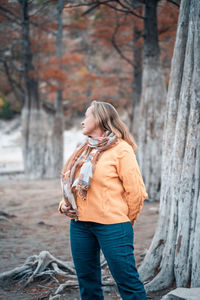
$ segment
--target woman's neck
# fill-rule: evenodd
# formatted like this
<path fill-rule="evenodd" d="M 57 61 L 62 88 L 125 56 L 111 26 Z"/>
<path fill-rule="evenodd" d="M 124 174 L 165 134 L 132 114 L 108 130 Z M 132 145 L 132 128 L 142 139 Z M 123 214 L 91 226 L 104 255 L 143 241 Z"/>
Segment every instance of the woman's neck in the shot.
<path fill-rule="evenodd" d="M 90 138 L 95 139 L 99 138 L 103 136 L 104 136 L 105 132 L 106 131 L 102 131 L 100 128 L 93 133 L 89 135 Z"/>

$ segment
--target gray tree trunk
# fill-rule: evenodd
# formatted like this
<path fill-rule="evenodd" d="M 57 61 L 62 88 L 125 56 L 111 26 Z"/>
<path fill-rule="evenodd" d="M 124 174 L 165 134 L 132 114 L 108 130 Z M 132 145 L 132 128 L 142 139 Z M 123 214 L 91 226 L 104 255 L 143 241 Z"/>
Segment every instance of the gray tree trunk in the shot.
<path fill-rule="evenodd" d="M 142 85 L 142 93 L 140 107 L 140 125 L 138 129 L 139 143 L 138 159 L 150 200 L 159 200 L 160 195 L 161 175 L 162 138 L 163 133 L 165 104 L 166 98 L 166 89 L 160 59 L 160 54 L 158 41 L 157 22 L 157 6 L 158 0 L 149 0 L 145 2 L 144 36 L 144 49 L 143 62 Z"/>
<path fill-rule="evenodd" d="M 53 178 L 58 177 L 63 163 L 63 124 L 61 91 L 58 91 L 55 107 L 55 115 L 49 115 L 42 109 L 40 100 L 38 79 L 30 75 L 30 73 L 35 71 L 33 61 L 33 55 L 30 40 L 30 35 L 29 4 L 28 0 L 19 1 L 21 8 L 22 29 L 23 35 L 23 40 L 24 62 L 23 60 L 24 68 L 25 92 L 25 104 L 22 113 L 22 130 L 23 148 L 24 168 L 26 176 L 33 179 L 38 178 Z M 58 20 L 62 18 L 62 10 Z M 60 35 L 60 26 L 57 34 Z"/>
<path fill-rule="evenodd" d="M 60 172 L 63 166 L 63 153 L 64 149 L 63 144 L 63 138 L 64 124 L 63 111 L 62 92 L 63 88 L 61 84 L 58 82 L 59 89 L 58 90 L 56 95 L 55 104 L 55 109 L 56 113 L 54 117 L 53 124 L 53 133 L 51 141 L 52 141 L 52 175 L 51 177 L 55 177 L 55 173 L 56 175 L 60 174 Z M 57 54 L 59 61 L 60 68 L 62 71 L 62 49 L 63 27 L 62 22 L 63 4 L 63 0 L 58 0 L 57 6 L 58 16 L 58 21 L 57 42 L 56 40 Z"/>
<path fill-rule="evenodd" d="M 130 130 L 133 134 L 136 143 L 138 143 L 138 133 L 140 126 L 140 102 L 141 98 L 142 82 L 142 51 L 141 47 L 135 46 L 134 46 L 133 51 L 134 60 L 133 73 L 132 97 L 130 114 L 129 115 L 130 123 L 130 127 L 129 125 Z M 134 45 L 137 43 L 138 39 L 140 39 L 142 34 L 142 32 L 138 30 L 134 23 L 133 33 L 133 37 Z"/>
<path fill-rule="evenodd" d="M 200 286 L 200 201 L 200 50 L 200 2 L 195 0 L 182 0 L 181 5 L 175 47 L 173 56 L 169 87 L 167 98 L 167 104 L 163 145 L 162 174 L 162 179 L 159 221 L 157 227 L 152 243 L 142 264 L 139 270 L 142 281 L 147 279 L 154 277 L 146 286 L 147 290 L 159 290 L 167 287 L 175 280 L 177 287 L 183 287 L 190 286 L 195 287 Z"/>

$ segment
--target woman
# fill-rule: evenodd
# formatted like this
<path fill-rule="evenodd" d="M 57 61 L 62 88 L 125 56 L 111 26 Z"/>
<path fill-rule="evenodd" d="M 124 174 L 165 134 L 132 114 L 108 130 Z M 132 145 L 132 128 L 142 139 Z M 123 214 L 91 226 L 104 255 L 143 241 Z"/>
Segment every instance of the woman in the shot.
<path fill-rule="evenodd" d="M 70 232 L 72 256 L 77 274 L 80 289 L 81 299 L 86 300 L 91 300 L 104 299 L 101 284 L 100 249 L 101 249 L 108 263 L 111 273 L 117 284 L 122 299 L 127 300 L 145 300 L 147 299 L 143 285 L 140 280 L 135 264 L 133 242 L 133 230 L 132 226 L 137 218 L 141 210 L 143 202 L 147 195 L 135 156 L 136 146 L 133 139 L 113 106 L 109 103 L 93 101 L 87 110 L 82 125 L 83 129 L 82 133 L 88 137 L 87 141 L 76 150 L 65 165 L 62 176 L 63 198 L 59 206 L 59 211 L 71 218 Z"/>

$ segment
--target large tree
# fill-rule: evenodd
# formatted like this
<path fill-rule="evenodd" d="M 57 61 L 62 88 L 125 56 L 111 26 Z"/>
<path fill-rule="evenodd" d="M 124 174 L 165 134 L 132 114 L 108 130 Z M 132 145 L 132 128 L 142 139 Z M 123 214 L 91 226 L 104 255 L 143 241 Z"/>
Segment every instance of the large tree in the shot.
<path fill-rule="evenodd" d="M 45 155 L 46 160 L 45 161 L 45 170 L 44 177 L 48 177 L 53 178 L 58 177 L 63 166 L 63 156 L 64 152 L 63 135 L 64 127 L 63 104 L 63 84 L 61 80 L 57 80 L 57 85 L 56 94 L 54 102 L 54 114 L 48 117 L 51 124 L 49 130 L 47 127 L 47 131 L 51 137 L 47 139 L 47 155 Z M 64 5 L 63 0 L 57 0 L 57 26 L 56 43 L 58 63 L 58 67 L 61 73 L 63 68 L 62 65 L 62 52 L 63 30 L 63 7 Z M 48 128 L 48 123 L 47 126 Z"/>
<path fill-rule="evenodd" d="M 30 6 L 28 0 L 19 0 L 20 7 L 21 13 L 22 35 L 22 41 L 23 45 L 22 49 L 24 58 L 23 61 L 24 74 L 25 90 L 25 103 L 22 112 L 22 129 L 23 147 L 24 169 L 26 175 L 32 178 L 37 178 L 42 177 L 45 171 L 44 164 L 44 154 L 45 148 L 46 128 L 44 118 L 44 114 L 41 108 L 41 105 L 39 91 L 39 83 L 37 78 L 31 76 L 35 70 L 33 62 L 33 54 L 31 46 L 30 29 L 30 21 L 29 12 Z"/>
<path fill-rule="evenodd" d="M 25 175 L 31 178 L 47 178 L 58 177 L 63 163 L 63 123 L 62 100 L 62 91 L 63 87 L 62 82 L 54 78 L 54 85 L 56 85 L 56 98 L 54 102 L 55 105 L 45 110 L 46 105 L 43 97 L 41 97 L 41 78 L 44 72 L 44 60 L 47 60 L 46 55 L 42 54 L 42 47 L 47 48 L 48 40 L 44 35 L 44 31 L 48 35 L 57 35 L 56 43 L 57 53 L 57 68 L 61 69 L 62 61 L 62 22 L 63 0 L 57 1 L 57 14 L 55 4 L 50 0 L 45 2 L 41 1 L 18 0 L 11 3 L 3 0 L 0 6 L 0 13 L 7 38 L 1 48 L 2 57 L 1 61 L 3 64 L 7 78 L 16 99 L 18 99 L 22 107 L 22 136 L 24 168 Z M 48 85 L 48 82 L 44 80 L 42 84 Z M 41 12 L 46 16 L 40 17 Z M 38 36 L 40 36 L 41 40 L 37 40 Z M 41 56 L 43 58 L 43 65 L 41 61 Z M 54 30 L 50 31 L 51 26 Z"/>
<path fill-rule="evenodd" d="M 164 116 L 166 97 L 166 89 L 160 57 L 160 50 L 158 40 L 157 15 L 157 7 L 159 0 L 146 0 L 145 3 L 144 26 L 144 42 L 143 59 L 142 82 L 142 92 L 140 104 L 140 122 L 139 120 L 140 127 L 138 132 L 139 144 L 138 159 L 150 200 L 159 200 L 160 193 L 161 175 L 162 140 L 164 121 L 163 115 Z"/>
<path fill-rule="evenodd" d="M 168 93 L 163 144 L 162 173 L 162 179 L 159 222 L 151 245 L 139 270 L 142 281 L 152 279 L 145 287 L 149 290 L 157 290 L 165 288 L 175 281 L 176 285 L 185 287 L 190 286 L 195 287 L 200 286 L 200 187 L 200 76 L 200 2 L 195 0 L 182 0 L 178 24 L 177 34 L 172 63 Z"/>

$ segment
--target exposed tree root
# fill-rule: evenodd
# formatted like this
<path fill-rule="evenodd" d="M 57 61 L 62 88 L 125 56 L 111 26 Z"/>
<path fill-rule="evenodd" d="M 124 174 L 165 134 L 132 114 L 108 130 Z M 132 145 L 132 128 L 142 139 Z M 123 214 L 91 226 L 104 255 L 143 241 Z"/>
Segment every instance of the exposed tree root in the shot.
<path fill-rule="evenodd" d="M 38 280 L 46 278 L 55 281 L 59 285 L 55 292 L 50 296 L 49 300 L 55 299 L 59 299 L 59 295 L 67 288 L 78 288 L 78 283 L 77 278 L 73 263 L 69 261 L 65 262 L 57 259 L 47 251 L 43 251 L 38 255 L 33 255 L 27 258 L 24 264 L 9 271 L 4 272 L 0 274 L 0 282 L 10 280 L 23 284 L 22 283 L 26 286 L 35 280 Z M 102 259 L 102 285 L 107 286 L 111 286 L 115 284 L 111 277 L 108 273 L 106 269 L 107 264 L 105 260 L 106 259 Z M 60 277 L 63 279 L 63 277 L 67 279 L 65 283 L 59 281 Z"/>
<path fill-rule="evenodd" d="M 145 288 L 146 292 L 151 292 L 155 291 L 162 290 L 170 286 L 171 285 L 174 278 L 173 274 L 170 274 L 169 270 L 168 269 L 165 273 L 164 271 L 159 272 L 155 278 L 149 282 L 150 283 L 145 284 Z"/>

